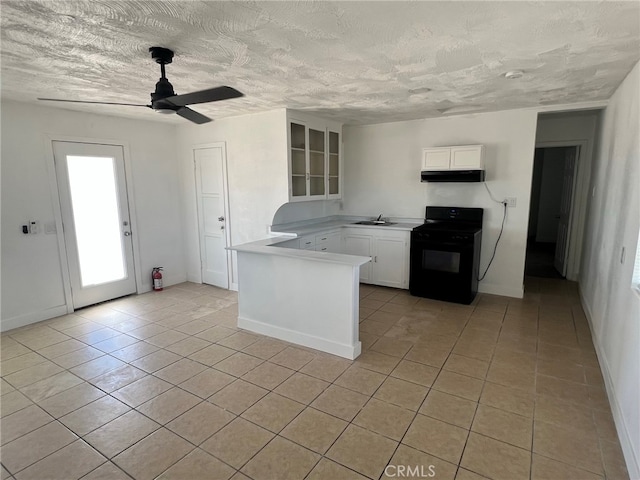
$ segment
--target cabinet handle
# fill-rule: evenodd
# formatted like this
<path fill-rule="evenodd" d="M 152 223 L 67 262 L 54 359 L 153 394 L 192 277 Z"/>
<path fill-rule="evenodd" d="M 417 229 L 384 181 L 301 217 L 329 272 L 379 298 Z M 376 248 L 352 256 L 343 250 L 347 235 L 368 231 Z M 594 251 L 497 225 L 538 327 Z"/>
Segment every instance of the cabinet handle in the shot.
<path fill-rule="evenodd" d="M 374 263 L 377 263 L 377 256 L 374 256 Z"/>

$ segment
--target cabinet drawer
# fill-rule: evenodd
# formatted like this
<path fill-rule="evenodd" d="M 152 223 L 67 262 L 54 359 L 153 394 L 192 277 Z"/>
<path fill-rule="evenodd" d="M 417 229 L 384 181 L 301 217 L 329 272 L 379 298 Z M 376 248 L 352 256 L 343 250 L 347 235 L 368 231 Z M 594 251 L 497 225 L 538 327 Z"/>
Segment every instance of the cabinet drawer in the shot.
<path fill-rule="evenodd" d="M 310 236 L 301 237 L 300 240 L 300 249 L 312 249 L 315 247 L 316 243 L 315 237 L 310 235 Z"/>

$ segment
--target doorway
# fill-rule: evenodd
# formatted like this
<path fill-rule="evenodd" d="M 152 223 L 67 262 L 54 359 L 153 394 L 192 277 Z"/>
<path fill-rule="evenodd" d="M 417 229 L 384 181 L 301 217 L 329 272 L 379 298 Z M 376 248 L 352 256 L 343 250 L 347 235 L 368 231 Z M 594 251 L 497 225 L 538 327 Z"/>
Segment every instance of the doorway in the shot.
<path fill-rule="evenodd" d="M 528 231 L 525 270 L 525 276 L 553 278 L 564 278 L 567 274 L 567 262 L 569 248 L 572 202 L 576 173 L 576 161 L 579 155 L 579 146 L 570 146 L 566 147 L 544 147 L 535 149 Z"/>
<path fill-rule="evenodd" d="M 227 227 L 229 223 L 228 196 L 225 143 L 221 142 L 193 149 L 195 168 L 196 194 L 199 232 L 202 282 L 229 290 L 230 281 L 229 279 L 231 255 L 227 248 L 230 243 L 230 232 Z"/>
<path fill-rule="evenodd" d="M 126 185 L 123 148 L 121 146 L 57 141 L 53 141 L 53 150 L 69 275 L 72 307 L 76 309 L 131 294 L 136 292 L 136 284 L 133 251 L 132 234 Z"/>

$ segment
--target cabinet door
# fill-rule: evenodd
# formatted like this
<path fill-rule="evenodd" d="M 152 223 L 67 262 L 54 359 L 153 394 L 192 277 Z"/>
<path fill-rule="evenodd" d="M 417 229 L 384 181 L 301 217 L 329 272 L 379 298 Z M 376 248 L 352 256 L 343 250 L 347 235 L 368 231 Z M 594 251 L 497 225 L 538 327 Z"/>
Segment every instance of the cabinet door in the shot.
<path fill-rule="evenodd" d="M 450 168 L 453 170 L 468 170 L 483 169 L 482 153 L 483 151 L 482 145 L 471 145 L 469 146 L 461 146 L 451 147 L 451 155 Z"/>
<path fill-rule="evenodd" d="M 364 256 L 372 256 L 372 247 L 373 239 L 372 235 L 354 234 L 349 233 L 345 235 L 344 248 L 344 253 L 346 254 Z M 360 266 L 360 282 L 369 283 L 372 281 L 371 268 L 371 262 L 369 262 Z"/>
<path fill-rule="evenodd" d="M 341 152 L 340 133 L 334 130 L 328 129 L 328 153 L 327 170 L 328 198 L 333 199 L 338 199 L 342 197 L 342 163 Z"/>
<path fill-rule="evenodd" d="M 450 166 L 450 148 L 446 147 L 441 148 L 423 149 L 423 159 L 422 170 L 448 170 Z"/>
<path fill-rule="evenodd" d="M 292 122 L 289 125 L 289 195 L 291 201 L 299 200 L 308 198 L 309 194 L 309 187 L 308 148 L 308 138 L 306 126 L 299 122 Z"/>
<path fill-rule="evenodd" d="M 309 198 L 326 198 L 326 138 L 324 129 L 308 127 L 309 149 Z"/>
<path fill-rule="evenodd" d="M 404 238 L 398 238 L 376 237 L 375 241 L 373 271 L 373 283 L 381 285 L 399 288 L 405 287 L 406 276 L 407 242 Z"/>

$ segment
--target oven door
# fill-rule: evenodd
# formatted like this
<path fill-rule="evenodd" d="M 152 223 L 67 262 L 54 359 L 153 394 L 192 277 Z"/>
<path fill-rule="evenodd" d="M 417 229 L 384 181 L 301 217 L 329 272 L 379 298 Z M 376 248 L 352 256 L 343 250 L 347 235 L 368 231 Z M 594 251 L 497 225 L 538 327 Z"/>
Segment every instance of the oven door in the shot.
<path fill-rule="evenodd" d="M 410 291 L 412 295 L 460 303 L 471 303 L 477 291 L 477 268 L 475 264 L 476 249 L 473 235 L 466 236 L 456 239 L 429 236 L 424 234 L 413 234 L 412 238 L 410 260 Z"/>

